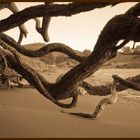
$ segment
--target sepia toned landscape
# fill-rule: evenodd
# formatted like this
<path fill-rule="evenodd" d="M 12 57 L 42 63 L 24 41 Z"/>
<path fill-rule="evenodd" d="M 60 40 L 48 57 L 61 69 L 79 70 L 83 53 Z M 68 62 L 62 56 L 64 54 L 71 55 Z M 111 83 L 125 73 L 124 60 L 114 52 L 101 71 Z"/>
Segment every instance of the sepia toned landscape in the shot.
<path fill-rule="evenodd" d="M 87 48 L 82 51 L 72 48 L 65 44 L 61 43 L 49 43 L 49 37 L 48 28 L 51 21 L 51 16 L 67 16 L 67 14 L 78 14 L 82 12 L 93 10 L 97 8 L 103 8 L 109 5 L 113 7 L 119 4 L 117 3 L 79 3 L 61 4 L 47 3 L 29 8 L 19 12 L 15 6 L 15 3 L 3 2 L 0 9 L 7 8 L 13 12 L 12 16 L 0 21 L 0 43 L 1 47 L 0 52 L 0 138 L 140 138 L 140 83 L 140 45 L 135 43 L 140 41 L 138 28 L 139 22 L 138 15 L 139 17 L 140 2 L 130 8 L 123 14 L 110 19 L 103 29 L 95 45 L 93 51 Z M 23 23 L 30 19 L 30 17 L 23 17 L 29 12 L 28 10 L 34 11 L 31 19 L 35 20 L 37 32 L 41 35 L 45 42 L 31 43 L 21 45 L 23 37 L 27 35 L 26 27 Z M 4 32 L 15 27 L 13 26 L 19 27 L 20 33 L 21 33 L 18 41 L 16 41 L 9 35 Z M 39 11 L 43 8 L 49 11 L 40 15 Z M 39 16 L 43 17 L 44 23 L 43 21 L 41 26 Z M 134 42 L 133 46 L 129 45 L 130 40 Z M 53 12 L 53 7 L 57 11 Z M 18 17 L 19 21 L 14 20 Z M 20 15 L 16 15 L 17 11 Z M 7 21 L 7 25 L 3 24 Z M 8 21 L 12 22 L 9 25 Z M 114 33 L 114 36 L 109 35 Z"/>
<path fill-rule="evenodd" d="M 0 137 L 71 137 L 69 138 L 76 137 L 140 137 L 139 131 L 140 125 L 140 115 L 139 111 L 140 105 L 140 92 L 130 89 L 120 92 L 118 92 L 119 96 L 117 103 L 109 106 L 105 109 L 97 119 L 91 120 L 83 118 L 69 114 L 62 113 L 61 110 L 66 110 L 70 112 L 83 112 L 88 113 L 93 112 L 96 106 L 100 100 L 104 98 L 104 96 L 94 96 L 88 94 L 80 95 L 78 100 L 78 104 L 76 108 L 69 109 L 65 109 L 58 107 L 45 98 L 41 95 L 35 89 L 29 88 L 24 88 L 12 87 L 14 88 L 2 89 L 0 91 L 0 120 L 2 120 L 0 124 Z M 122 77 L 125 78 L 133 76 L 138 75 L 140 71 L 139 64 L 135 64 L 136 69 L 127 67 L 123 68 L 126 62 L 131 62 L 132 58 L 139 63 L 139 55 L 126 55 L 120 54 L 122 59 L 117 57 L 111 62 L 112 68 L 108 67 L 109 63 L 105 65 L 92 76 L 85 81 L 87 81 L 95 86 L 111 83 L 113 74 L 117 74 Z M 43 61 L 39 60 L 35 61 L 25 57 L 24 56 L 25 62 L 37 69 L 51 82 L 55 82 L 58 76 L 65 73 L 70 69 L 67 63 L 63 62 L 56 64 L 59 66 L 50 65 L 49 64 L 50 68 L 45 68 L 49 65 L 45 65 Z M 61 53 L 53 56 L 55 56 L 64 57 Z M 116 68 L 120 63 L 122 68 Z M 71 100 L 69 99 L 64 102 L 68 102 Z M 70 64 L 71 60 L 67 59 Z M 26 84 L 28 82 L 23 82 Z"/>

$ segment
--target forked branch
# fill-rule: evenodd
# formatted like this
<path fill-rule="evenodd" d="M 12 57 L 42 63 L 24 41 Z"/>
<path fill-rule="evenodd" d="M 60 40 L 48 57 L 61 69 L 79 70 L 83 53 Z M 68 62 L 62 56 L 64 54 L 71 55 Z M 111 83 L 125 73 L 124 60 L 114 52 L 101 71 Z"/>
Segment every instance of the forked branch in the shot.
<path fill-rule="evenodd" d="M 100 8 L 111 5 L 113 6 L 117 3 L 111 2 L 97 2 L 95 3 L 78 3 L 62 4 L 44 5 L 34 6 L 27 8 L 13 15 L 12 15 L 5 19 L 0 21 L 0 32 L 2 32 L 18 26 L 22 24 L 27 21 L 27 20 L 36 18 L 37 17 L 42 17 L 47 16 L 51 17 L 64 16 L 71 16 L 75 14 L 92 10 L 96 8 Z M 31 13 L 33 14 L 30 14 Z"/>
<path fill-rule="evenodd" d="M 40 20 L 37 18 L 34 19 L 36 23 L 36 30 L 39 31 L 37 32 L 41 34 L 44 40 L 44 41 L 49 42 L 50 40 L 48 33 L 48 30 L 51 19 L 51 17 L 47 16 L 45 16 L 43 17 L 42 26 L 40 24 Z M 51 5 L 54 3 L 49 2 L 45 2 L 45 5 Z"/>
<path fill-rule="evenodd" d="M 20 11 L 19 10 L 14 2 L 1 2 L 0 5 L 0 10 L 4 8 L 8 8 L 12 13 L 16 13 Z M 22 41 L 23 37 L 27 37 L 27 33 L 28 33 L 24 25 L 25 24 L 23 24 L 19 26 L 20 33 L 18 41 L 19 45 Z"/>

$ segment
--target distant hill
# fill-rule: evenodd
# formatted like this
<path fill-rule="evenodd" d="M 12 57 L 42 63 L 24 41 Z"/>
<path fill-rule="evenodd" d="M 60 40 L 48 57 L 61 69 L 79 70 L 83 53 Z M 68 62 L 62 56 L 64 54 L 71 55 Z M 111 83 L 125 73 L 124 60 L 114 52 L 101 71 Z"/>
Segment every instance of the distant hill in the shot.
<path fill-rule="evenodd" d="M 24 47 L 29 49 L 34 50 L 41 48 L 41 47 L 46 45 L 47 44 L 43 43 L 38 42 L 40 43 L 35 43 L 23 45 Z"/>
<path fill-rule="evenodd" d="M 119 53 L 118 53 L 116 57 L 109 61 L 105 63 L 103 67 L 106 68 L 140 68 L 140 55 L 127 55 Z"/>
<path fill-rule="evenodd" d="M 63 68 L 61 67 L 67 68 L 72 67 L 78 64 L 78 62 L 74 60 L 68 58 L 70 57 L 60 52 L 54 52 L 52 53 L 51 53 L 42 57 L 38 58 L 39 59 L 43 62 L 50 65 L 54 65 L 55 64 L 57 66 Z M 46 45 L 43 43 L 33 43 L 35 44 L 30 44 L 24 45 L 24 47 L 29 49 L 34 50 L 38 49 Z M 77 54 L 81 54 L 82 56 L 82 52 L 81 52 L 77 50 L 75 50 Z"/>
<path fill-rule="evenodd" d="M 116 57 L 111 60 L 106 62 L 103 66 L 103 68 L 140 68 L 140 55 L 127 55 L 118 53 Z M 40 60 L 45 63 L 51 65 L 55 65 L 62 68 L 69 68 L 74 66 L 78 64 L 78 62 L 69 58 L 68 56 L 62 53 L 58 52 L 54 52 L 48 55 L 46 55 L 40 58 L 36 58 L 39 60 Z M 44 43 L 36 43 L 32 44 L 28 44 L 24 46 L 27 48 L 33 50 L 38 49 L 45 45 Z M 76 50 L 75 49 L 76 53 L 78 53 L 82 55 L 84 53 Z"/>

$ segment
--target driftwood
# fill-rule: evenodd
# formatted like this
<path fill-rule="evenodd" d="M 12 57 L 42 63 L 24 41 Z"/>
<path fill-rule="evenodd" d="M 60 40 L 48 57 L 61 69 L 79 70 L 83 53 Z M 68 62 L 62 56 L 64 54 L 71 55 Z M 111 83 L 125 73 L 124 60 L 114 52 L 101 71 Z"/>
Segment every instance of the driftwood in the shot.
<path fill-rule="evenodd" d="M 44 96 L 59 106 L 64 108 L 68 108 L 75 107 L 77 103 L 78 97 L 78 87 L 80 86 L 84 88 L 88 92 L 93 95 L 107 95 L 109 94 L 116 95 L 116 87 L 121 90 L 127 89 L 123 86 L 139 90 L 139 76 L 130 79 L 124 80 L 117 76 L 113 76 L 114 81 L 111 85 L 95 87 L 83 81 L 93 74 L 107 61 L 115 57 L 118 49 L 122 48 L 124 45 L 130 41 L 139 42 L 140 40 L 140 27 L 140 21 L 138 16 L 140 16 L 140 2 L 131 8 L 125 13 L 120 15 L 117 15 L 110 20 L 108 22 L 102 30 L 96 43 L 93 52 L 87 57 L 76 54 L 75 51 L 68 46 L 64 44 L 58 43 L 52 43 L 48 44 L 42 48 L 34 51 L 29 50 L 24 48 L 17 42 L 11 37 L 3 33 L 3 32 L 15 27 L 20 26 L 24 23 L 30 19 L 35 19 L 36 23 L 36 27 L 37 31 L 41 34 L 44 40 L 48 41 L 48 30 L 50 19 L 51 17 L 64 16 L 71 16 L 83 12 L 92 10 L 96 8 L 101 8 L 109 5 L 113 6 L 118 3 L 112 3 L 106 2 L 102 3 L 99 2 L 95 3 L 81 3 L 59 4 L 48 4 L 30 7 L 16 13 L 15 13 L 7 18 L 0 21 L 0 45 L 4 48 L 2 51 L 8 63 L 8 65 L 21 75 Z M 80 63 L 65 74 L 58 82 L 54 83 L 49 82 L 42 76 L 37 72 L 22 62 L 19 53 L 31 57 L 40 57 L 55 51 L 62 52 L 70 57 L 75 60 L 79 61 Z M 103 105 L 113 103 L 117 100 L 111 96 L 111 98 L 100 102 L 93 114 L 97 116 L 98 112 L 102 109 Z M 70 104 L 64 104 L 58 101 L 64 99 L 72 97 L 72 100 Z M 43 21 L 48 24 L 44 24 L 40 27 L 37 17 L 43 17 Z M 124 40 L 118 47 L 117 45 L 120 40 Z"/>
<path fill-rule="evenodd" d="M 140 91 L 140 84 L 136 84 L 137 83 L 131 82 L 135 79 L 136 81 L 136 78 L 139 82 L 140 83 L 140 75 L 139 75 L 135 77 L 131 78 L 131 81 L 122 79 L 122 78 L 116 75 L 113 75 L 112 78 L 114 79 L 113 83 L 108 86 L 104 86 L 104 88 L 102 85 L 102 88 L 97 87 L 98 92 L 98 94 L 100 89 L 100 93 L 104 93 L 107 92 L 109 95 L 111 92 L 111 96 L 108 98 L 104 98 L 100 101 L 96 107 L 94 112 L 92 114 L 82 113 L 67 112 L 62 110 L 63 113 L 68 113 L 72 115 L 78 116 L 90 119 L 95 119 L 106 107 L 108 105 L 116 103 L 118 99 L 118 94 L 116 89 L 117 85 L 117 83 L 119 83 L 125 87 L 128 88 L 132 88 L 132 89 Z M 90 84 L 90 90 L 94 90 L 94 86 L 93 88 Z M 124 89 L 120 88 L 119 88 L 120 91 Z M 87 83 L 86 83 L 87 85 L 89 84 Z M 102 94 L 100 95 L 104 96 Z"/>

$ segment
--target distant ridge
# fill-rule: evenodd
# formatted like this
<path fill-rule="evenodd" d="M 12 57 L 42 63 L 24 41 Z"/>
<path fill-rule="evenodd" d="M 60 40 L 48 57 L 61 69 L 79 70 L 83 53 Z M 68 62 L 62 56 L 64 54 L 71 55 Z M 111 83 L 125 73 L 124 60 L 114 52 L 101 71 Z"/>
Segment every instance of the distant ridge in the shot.
<path fill-rule="evenodd" d="M 116 57 L 111 60 L 106 62 L 103 66 L 103 68 L 140 68 L 140 55 L 126 55 L 118 53 Z M 40 60 L 47 64 L 54 65 L 54 64 L 61 67 L 72 67 L 78 64 L 78 62 L 74 60 L 70 59 L 69 58 L 68 56 L 62 53 L 58 52 L 54 52 L 50 54 L 42 57 L 38 59 Z M 32 43 L 34 44 L 30 44 L 24 45 L 24 47 L 29 49 L 34 50 L 38 49 L 44 46 L 46 44 L 44 43 Z M 76 50 L 75 49 L 76 53 L 78 53 L 82 55 L 83 53 L 83 52 Z"/>

